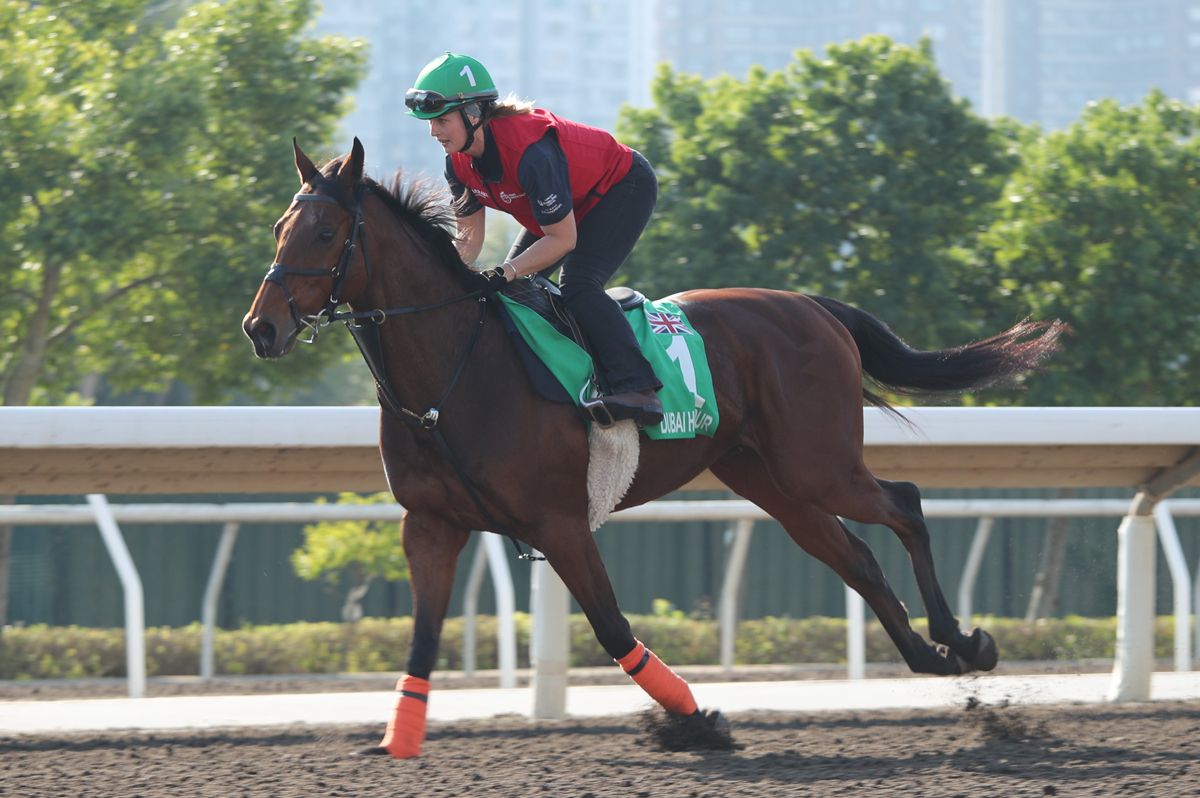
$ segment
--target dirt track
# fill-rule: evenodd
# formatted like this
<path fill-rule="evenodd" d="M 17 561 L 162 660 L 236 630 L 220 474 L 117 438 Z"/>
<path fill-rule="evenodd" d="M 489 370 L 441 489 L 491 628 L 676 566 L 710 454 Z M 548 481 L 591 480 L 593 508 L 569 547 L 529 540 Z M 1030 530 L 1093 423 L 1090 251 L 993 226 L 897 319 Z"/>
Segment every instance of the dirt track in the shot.
<path fill-rule="evenodd" d="M 348 757 L 355 748 L 376 743 L 381 729 L 373 727 L 267 729 L 220 732 L 124 733 L 0 739 L 0 795 L 40 796 L 305 796 L 382 795 L 386 796 L 547 795 L 585 798 L 642 796 L 719 797 L 734 795 L 1005 796 L 1142 794 L 1152 796 L 1200 795 L 1200 703 L 1184 703 L 1048 708 L 976 708 L 970 711 L 819 714 L 751 713 L 734 717 L 736 741 L 744 747 L 735 752 L 661 753 L 648 746 L 635 717 L 588 721 L 532 722 L 517 717 L 431 725 L 424 756 L 410 761 Z"/>

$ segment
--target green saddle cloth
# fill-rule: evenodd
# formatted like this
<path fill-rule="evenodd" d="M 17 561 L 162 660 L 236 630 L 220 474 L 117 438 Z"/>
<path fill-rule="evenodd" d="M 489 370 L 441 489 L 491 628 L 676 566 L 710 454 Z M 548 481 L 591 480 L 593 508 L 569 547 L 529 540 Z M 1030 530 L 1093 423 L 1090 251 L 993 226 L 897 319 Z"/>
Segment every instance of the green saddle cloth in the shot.
<path fill-rule="evenodd" d="M 664 420 L 659 426 L 644 428 L 651 439 L 691 438 L 698 434 L 713 437 L 718 426 L 719 416 L 704 344 L 701 337 L 691 326 L 683 312 L 672 301 L 647 301 L 641 306 L 625 313 L 645 356 L 664 385 L 658 393 L 664 407 Z M 529 345 L 578 405 L 581 399 L 591 397 L 594 368 L 591 357 L 572 340 L 562 335 L 537 313 L 501 294 L 496 294 L 509 312 L 515 325 Z"/>

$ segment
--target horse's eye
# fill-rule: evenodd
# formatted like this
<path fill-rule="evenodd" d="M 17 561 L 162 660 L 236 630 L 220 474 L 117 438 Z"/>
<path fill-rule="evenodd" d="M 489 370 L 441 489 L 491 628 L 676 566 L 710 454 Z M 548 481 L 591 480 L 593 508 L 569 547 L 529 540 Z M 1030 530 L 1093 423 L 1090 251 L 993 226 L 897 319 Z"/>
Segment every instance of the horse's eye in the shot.
<path fill-rule="evenodd" d="M 331 230 L 323 230 L 319 235 L 320 241 L 327 243 L 331 241 L 334 236 L 334 232 Z"/>

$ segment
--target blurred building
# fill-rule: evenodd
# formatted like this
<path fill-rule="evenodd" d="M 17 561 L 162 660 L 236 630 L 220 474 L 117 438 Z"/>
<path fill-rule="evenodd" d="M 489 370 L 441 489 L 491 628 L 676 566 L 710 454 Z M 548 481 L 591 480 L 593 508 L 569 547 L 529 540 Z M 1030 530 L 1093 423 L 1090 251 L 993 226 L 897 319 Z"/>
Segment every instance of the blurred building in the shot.
<path fill-rule="evenodd" d="M 387 175 L 398 166 L 440 176 L 445 156 L 429 137 L 427 124 L 406 116 L 402 97 L 426 63 L 447 50 L 472 55 L 486 65 L 503 96 L 511 90 L 564 117 L 611 130 L 622 102 L 649 104 L 648 87 L 656 60 L 654 3 L 641 0 L 440 0 L 325 0 L 318 30 L 365 38 L 371 42 L 370 72 L 355 94 L 355 110 L 344 122 L 336 145 L 344 151 L 355 134 L 363 141 L 369 163 Z"/>
<path fill-rule="evenodd" d="M 503 94 L 512 90 L 563 116 L 611 130 L 621 104 L 650 105 L 649 86 L 657 61 L 669 61 L 676 69 L 709 77 L 722 73 L 741 76 L 755 63 L 774 70 L 786 64 L 799 47 L 820 52 L 826 44 L 879 32 L 910 45 L 929 35 L 940 68 L 956 94 L 970 99 L 980 112 L 1003 113 L 1056 128 L 1071 123 L 1089 100 L 1113 96 L 1123 103 L 1137 102 L 1152 86 L 1191 102 L 1200 102 L 1200 0 L 442 0 L 326 0 L 318 28 L 369 39 L 372 49 L 370 73 L 355 95 L 356 110 L 344 121 L 337 148 L 344 151 L 355 134 L 365 143 L 369 162 L 386 175 L 399 165 L 440 175 L 442 154 L 428 138 L 426 125 L 404 115 L 403 94 L 426 63 L 446 50 L 471 54 L 487 65 Z"/>
<path fill-rule="evenodd" d="M 770 69 L 782 67 L 800 46 L 819 52 L 827 42 L 859 38 L 869 33 L 880 33 L 913 45 L 925 34 L 932 39 L 938 64 L 956 94 L 971 99 L 976 108 L 1060 128 L 1074 120 L 1088 101 L 1111 96 L 1126 104 L 1138 101 L 1154 86 L 1189 102 L 1200 102 L 1200 2 L 1185 0 L 661 0 L 659 10 L 660 57 L 681 70 L 711 77 L 723 71 L 739 77 L 756 62 Z M 984 72 L 989 72 L 985 93 Z"/>

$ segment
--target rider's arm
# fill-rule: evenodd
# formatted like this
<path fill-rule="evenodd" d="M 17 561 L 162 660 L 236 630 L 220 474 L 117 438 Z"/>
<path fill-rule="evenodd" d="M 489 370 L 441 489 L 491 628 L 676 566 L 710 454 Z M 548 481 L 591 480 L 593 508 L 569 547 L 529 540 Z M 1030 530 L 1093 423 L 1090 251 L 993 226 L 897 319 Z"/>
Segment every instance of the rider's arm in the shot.
<path fill-rule="evenodd" d="M 531 204 L 533 215 L 544 234 L 541 238 L 511 262 L 516 271 L 516 276 L 523 276 L 537 272 L 555 263 L 575 248 L 577 231 L 574 217 L 569 169 L 566 157 L 553 132 L 548 132 L 541 140 L 528 147 L 522 156 L 518 169 L 518 179 Z"/>
<path fill-rule="evenodd" d="M 445 169 L 445 178 L 452 196 L 452 205 L 455 211 L 457 231 L 456 246 L 464 262 L 470 265 L 478 258 L 483 245 L 485 230 L 485 208 L 456 176 L 451 157 L 447 155 Z"/>
<path fill-rule="evenodd" d="M 456 216 L 457 236 L 455 244 L 464 262 L 469 265 L 475 262 L 483 247 L 485 232 L 485 217 L 486 211 L 482 206 L 478 211 L 469 216 Z"/>
<path fill-rule="evenodd" d="M 540 225 L 545 235 L 534 243 L 516 258 L 509 261 L 515 269 L 518 277 L 525 276 L 541 270 L 553 264 L 576 247 L 576 225 L 573 213 L 568 213 L 559 223 Z"/>

